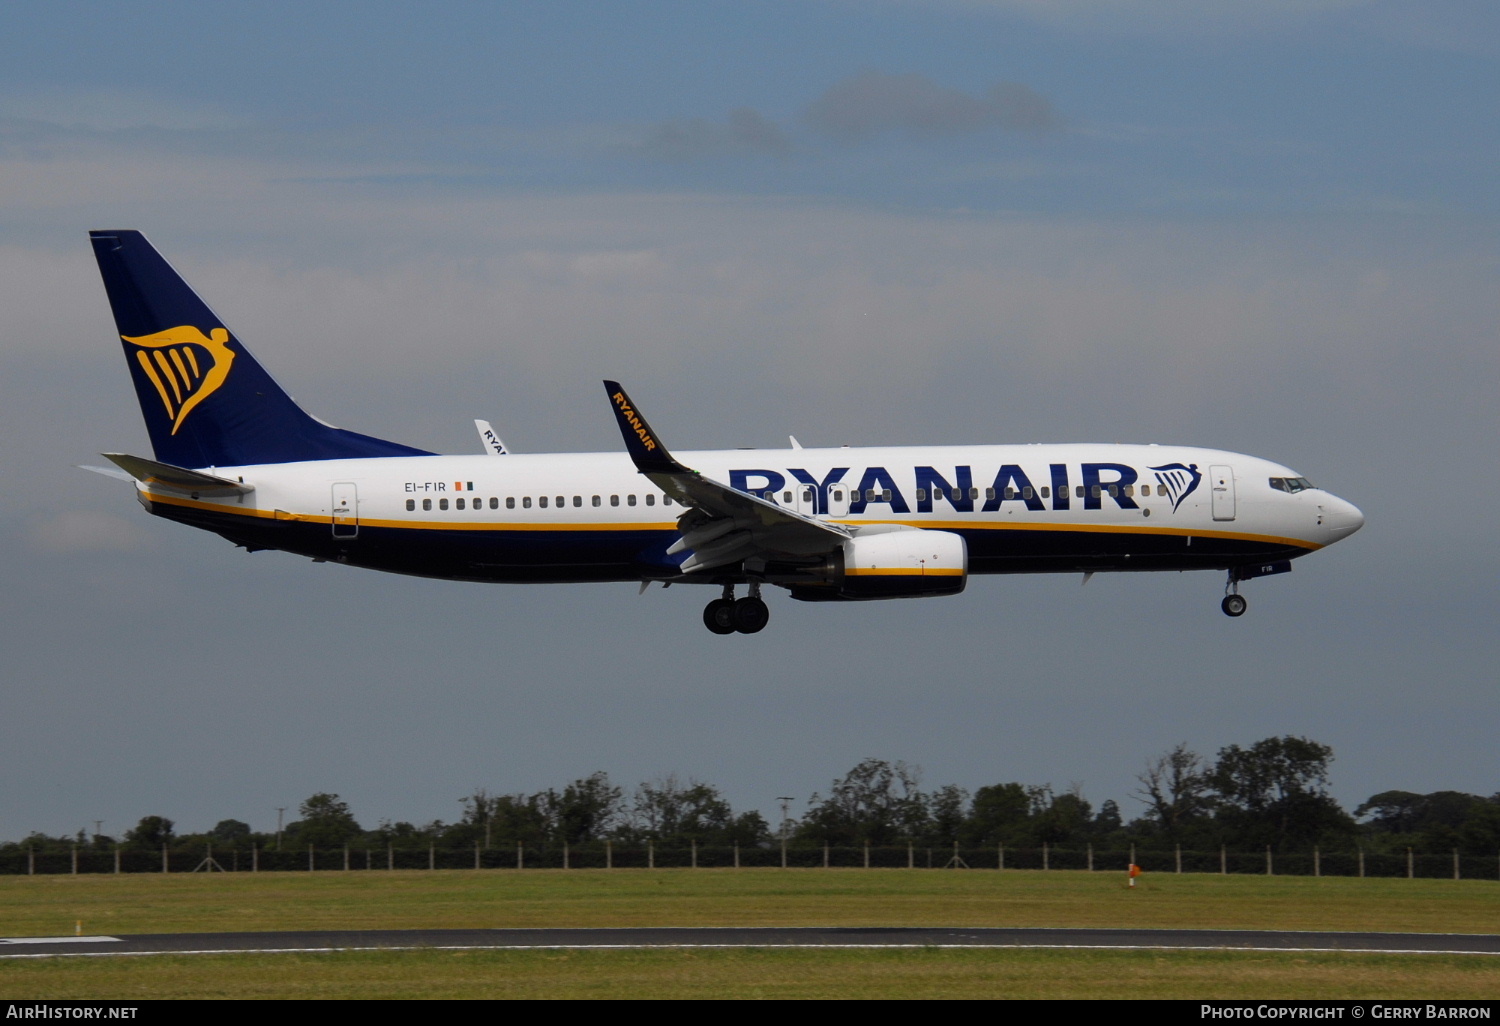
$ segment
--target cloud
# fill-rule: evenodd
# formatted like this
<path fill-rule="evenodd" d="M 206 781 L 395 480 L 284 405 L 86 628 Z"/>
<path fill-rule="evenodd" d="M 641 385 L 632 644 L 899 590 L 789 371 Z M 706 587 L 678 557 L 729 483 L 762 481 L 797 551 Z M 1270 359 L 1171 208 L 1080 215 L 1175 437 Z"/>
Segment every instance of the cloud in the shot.
<path fill-rule="evenodd" d="M 1002 81 L 978 96 L 940 86 L 922 74 L 894 74 L 866 71 L 835 84 L 805 110 L 805 119 L 816 129 L 835 139 L 852 143 L 889 131 L 902 131 L 918 135 L 954 135 L 994 128 L 1035 133 L 1059 128 L 1062 122 L 1049 100 L 1022 84 Z"/>
<path fill-rule="evenodd" d="M 993 128 L 1019 132 L 1040 132 L 1060 128 L 1062 121 L 1049 100 L 1023 84 L 1000 81 L 978 96 L 940 86 L 924 75 L 866 71 L 835 84 L 806 107 L 803 120 L 821 135 L 850 144 L 893 130 L 921 136 L 966 134 Z M 723 122 L 700 118 L 670 121 L 652 127 L 633 149 L 640 154 L 659 161 L 681 163 L 729 157 L 766 156 L 785 158 L 795 152 L 792 140 L 783 128 L 749 107 L 733 109 Z"/>
<path fill-rule="evenodd" d="M 735 156 L 760 156 L 787 157 L 792 151 L 790 140 L 777 125 L 749 107 L 732 110 L 724 124 L 704 119 L 676 120 L 654 126 L 636 148 L 644 155 L 659 160 L 679 162 Z"/>
<path fill-rule="evenodd" d="M 146 536 L 138 526 L 119 517 L 98 511 L 64 511 L 33 525 L 31 535 L 34 545 L 42 551 L 57 554 L 82 554 L 106 552 L 135 552 L 150 546 Z"/>

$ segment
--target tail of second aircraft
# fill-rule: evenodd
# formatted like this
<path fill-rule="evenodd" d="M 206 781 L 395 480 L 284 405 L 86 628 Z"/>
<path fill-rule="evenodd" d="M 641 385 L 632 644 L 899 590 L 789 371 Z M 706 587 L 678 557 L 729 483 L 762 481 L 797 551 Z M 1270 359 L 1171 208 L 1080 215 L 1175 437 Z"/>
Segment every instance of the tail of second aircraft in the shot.
<path fill-rule="evenodd" d="M 425 451 L 326 425 L 307 414 L 268 374 L 140 232 L 132 230 L 91 231 L 91 238 L 157 460 L 174 466 L 194 468 L 353 458 L 432 455 Z"/>

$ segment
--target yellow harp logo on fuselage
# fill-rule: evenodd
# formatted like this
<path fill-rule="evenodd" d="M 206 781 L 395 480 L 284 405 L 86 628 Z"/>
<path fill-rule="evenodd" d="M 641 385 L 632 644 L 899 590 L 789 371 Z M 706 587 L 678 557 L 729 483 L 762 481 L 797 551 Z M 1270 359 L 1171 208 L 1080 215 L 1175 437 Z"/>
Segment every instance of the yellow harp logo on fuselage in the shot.
<path fill-rule="evenodd" d="M 135 353 L 137 362 L 160 396 L 175 435 L 187 416 L 197 405 L 220 387 L 227 378 L 234 354 L 228 347 L 229 334 L 224 327 L 213 328 L 207 337 L 195 326 L 180 326 L 150 335 L 138 337 L 121 336 L 124 340 L 139 347 Z"/>

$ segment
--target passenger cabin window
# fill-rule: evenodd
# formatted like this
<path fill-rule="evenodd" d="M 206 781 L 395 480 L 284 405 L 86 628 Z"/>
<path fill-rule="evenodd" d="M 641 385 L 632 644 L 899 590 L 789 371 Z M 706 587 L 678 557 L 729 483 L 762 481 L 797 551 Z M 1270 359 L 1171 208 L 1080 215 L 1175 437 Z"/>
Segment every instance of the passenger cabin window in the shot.
<path fill-rule="evenodd" d="M 490 497 L 488 502 L 490 510 L 495 510 L 499 508 L 499 501 L 497 497 Z"/>
<path fill-rule="evenodd" d="M 432 499 L 422 499 L 422 507 L 424 511 L 430 511 L 432 508 Z"/>
<path fill-rule="evenodd" d="M 549 497 L 545 496 L 541 496 L 538 500 L 538 504 L 540 508 L 547 508 L 549 501 Z"/>
<path fill-rule="evenodd" d="M 1032 486 L 1023 486 L 1022 493 L 1023 498 L 1029 500 L 1034 497 L 1034 490 Z"/>
<path fill-rule="evenodd" d="M 790 490 L 783 493 L 783 504 L 790 505 L 793 499 L 793 494 Z"/>
<path fill-rule="evenodd" d="M 463 498 L 459 498 L 455 500 L 456 509 L 462 510 L 466 508 L 466 500 Z"/>
<path fill-rule="evenodd" d="M 597 507 L 601 506 L 602 501 L 601 496 L 597 495 L 592 495 L 591 502 L 593 507 Z"/>
<path fill-rule="evenodd" d="M 573 507 L 582 507 L 582 497 L 574 495 L 573 500 Z"/>
<path fill-rule="evenodd" d="M 532 504 L 532 499 L 528 496 L 522 498 L 522 504 L 523 508 L 531 508 Z"/>
<path fill-rule="evenodd" d="M 610 505 L 616 507 L 620 505 L 620 500 L 619 495 L 615 494 L 610 496 Z"/>
<path fill-rule="evenodd" d="M 449 506 L 448 499 L 442 497 L 439 501 L 439 510 L 447 510 Z"/>
<path fill-rule="evenodd" d="M 637 503 L 637 498 L 634 493 L 627 495 L 627 506 L 635 506 Z"/>
<path fill-rule="evenodd" d="M 516 506 L 516 502 L 515 497 L 511 496 L 506 498 L 506 509 L 514 509 Z"/>
<path fill-rule="evenodd" d="M 645 494 L 645 504 L 652 507 L 655 503 L 655 495 L 651 493 Z"/>
<path fill-rule="evenodd" d="M 1050 497 L 1050 486 L 1041 486 L 1040 491 L 1040 496 L 1045 499 Z"/>
<path fill-rule="evenodd" d="M 416 501 L 413 499 L 407 499 L 405 505 L 406 511 L 414 511 L 416 507 Z"/>

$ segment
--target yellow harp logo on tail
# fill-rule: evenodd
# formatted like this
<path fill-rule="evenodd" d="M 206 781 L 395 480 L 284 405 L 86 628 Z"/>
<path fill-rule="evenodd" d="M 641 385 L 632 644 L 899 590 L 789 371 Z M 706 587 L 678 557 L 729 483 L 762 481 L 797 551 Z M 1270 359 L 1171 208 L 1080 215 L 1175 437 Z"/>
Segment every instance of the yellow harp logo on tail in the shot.
<path fill-rule="evenodd" d="M 138 337 L 121 336 L 124 340 L 140 347 L 135 354 L 138 363 L 157 391 L 172 422 L 171 434 L 175 434 L 191 410 L 220 387 L 227 378 L 234 354 L 227 346 L 229 335 L 224 327 L 213 328 L 207 337 L 195 326 L 180 326 L 150 335 Z"/>

